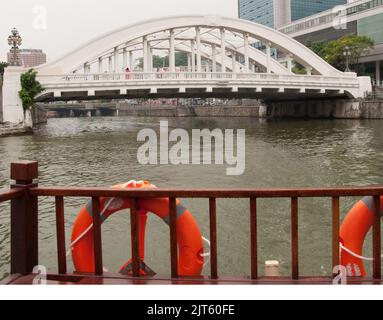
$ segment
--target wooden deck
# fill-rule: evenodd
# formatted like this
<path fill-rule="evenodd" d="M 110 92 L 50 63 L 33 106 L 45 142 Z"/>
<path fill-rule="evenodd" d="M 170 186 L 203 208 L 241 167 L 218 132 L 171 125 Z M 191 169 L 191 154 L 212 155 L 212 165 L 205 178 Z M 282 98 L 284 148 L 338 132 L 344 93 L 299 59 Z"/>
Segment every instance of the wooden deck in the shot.
<path fill-rule="evenodd" d="M 298 281 L 287 277 L 271 278 L 261 277 L 256 280 L 252 280 L 249 278 L 235 278 L 223 277 L 216 280 L 209 278 L 211 277 L 189 278 L 175 279 L 171 280 L 159 277 L 151 278 L 139 278 L 127 277 L 119 274 L 107 273 L 102 276 L 88 275 L 69 275 L 49 274 L 47 277 L 47 285 L 333 285 L 333 279 L 330 277 L 300 277 Z M 35 274 L 25 275 L 11 275 L 0 283 L 2 285 L 32 285 L 36 276 Z M 350 278 L 347 285 L 379 285 L 383 284 L 382 280 L 374 280 L 370 278 Z"/>

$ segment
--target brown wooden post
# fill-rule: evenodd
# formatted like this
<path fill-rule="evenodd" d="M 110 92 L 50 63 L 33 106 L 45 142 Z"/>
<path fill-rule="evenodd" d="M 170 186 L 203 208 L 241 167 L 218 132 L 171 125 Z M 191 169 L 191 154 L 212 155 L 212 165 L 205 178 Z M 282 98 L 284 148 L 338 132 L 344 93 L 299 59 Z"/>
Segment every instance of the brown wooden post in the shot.
<path fill-rule="evenodd" d="M 291 206 L 291 218 L 292 240 L 292 279 L 295 280 L 299 280 L 299 227 L 298 206 L 298 198 L 294 197 L 293 197 L 291 201 L 292 205 Z"/>
<path fill-rule="evenodd" d="M 214 279 L 218 279 L 218 254 L 217 233 L 217 210 L 216 199 L 214 198 L 210 198 L 209 201 L 209 205 L 210 225 L 210 229 L 211 251 L 211 278 Z"/>
<path fill-rule="evenodd" d="M 34 161 L 22 161 L 11 164 L 11 174 L 10 178 L 16 182 L 10 188 L 20 188 L 25 190 L 24 194 L 21 198 L 15 199 L 11 201 L 11 274 L 19 274 L 26 275 L 32 273 L 34 267 L 38 265 L 38 200 L 36 196 L 30 196 L 29 189 L 38 185 L 33 180 L 38 178 L 38 163 Z"/>
<path fill-rule="evenodd" d="M 257 199 L 255 198 L 251 198 L 250 200 L 251 216 L 251 231 L 251 279 L 255 281 L 258 277 L 258 237 L 257 230 L 258 232 L 257 221 Z"/>
<path fill-rule="evenodd" d="M 94 253 L 95 275 L 99 276 L 103 274 L 103 263 L 102 242 L 102 237 L 101 224 L 102 226 L 100 211 L 100 199 L 96 197 L 92 197 L 93 219 L 93 235 Z"/>
<path fill-rule="evenodd" d="M 381 255 L 381 247 L 382 249 L 381 240 L 381 209 L 380 211 L 381 205 L 380 196 L 374 196 L 374 210 L 375 212 L 373 222 L 373 259 L 374 257 L 373 266 L 373 276 L 374 280 L 382 280 L 381 266 L 382 268 Z"/>
<path fill-rule="evenodd" d="M 340 264 L 340 198 L 338 197 L 333 197 L 332 202 L 332 254 L 332 258 L 333 272 Z M 334 274 L 335 277 L 339 274 Z"/>
<path fill-rule="evenodd" d="M 140 277 L 140 247 L 139 249 L 140 244 L 139 221 L 139 219 L 137 209 L 137 200 L 135 199 L 131 199 L 131 209 L 130 207 L 131 215 L 131 246 L 132 254 L 133 276 L 136 277 Z"/>
<path fill-rule="evenodd" d="M 178 254 L 177 233 L 177 209 L 176 198 L 171 198 L 169 199 L 169 203 L 170 231 L 170 240 L 171 262 L 171 275 L 173 279 L 178 278 Z"/>
<path fill-rule="evenodd" d="M 64 197 L 55 197 L 56 213 L 56 222 L 57 242 L 57 246 L 58 264 L 59 274 L 67 274 L 66 246 L 65 233 L 65 228 L 64 205 Z"/>

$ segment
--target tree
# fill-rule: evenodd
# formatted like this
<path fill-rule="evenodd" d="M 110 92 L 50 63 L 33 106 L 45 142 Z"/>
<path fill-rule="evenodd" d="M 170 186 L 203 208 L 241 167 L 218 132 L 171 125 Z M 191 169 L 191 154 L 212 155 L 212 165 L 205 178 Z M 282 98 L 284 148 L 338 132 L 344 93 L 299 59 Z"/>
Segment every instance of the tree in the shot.
<path fill-rule="evenodd" d="M 343 37 L 337 40 L 327 42 L 323 42 L 315 43 L 309 40 L 305 45 L 325 60 L 330 64 L 336 68 L 342 71 L 346 70 L 346 59 L 344 55 L 344 51 L 347 46 L 350 50 L 351 54 L 349 62 L 356 72 L 359 73 L 362 71 L 362 67 L 359 63 L 360 58 L 367 53 L 372 49 L 374 45 L 374 41 L 370 38 L 366 36 L 360 36 L 351 34 Z"/>
<path fill-rule="evenodd" d="M 8 68 L 8 63 L 4 62 L 0 62 L 0 75 L 3 75 L 4 74 L 4 70 L 7 66 Z"/>
<path fill-rule="evenodd" d="M 31 116 L 30 115 L 31 108 L 33 107 L 35 97 L 44 90 L 40 83 L 36 80 L 37 72 L 32 69 L 21 75 L 21 91 L 19 91 L 19 96 L 21 100 L 24 111 L 24 122 L 26 122 L 27 115 Z M 25 125 L 32 126 L 29 123 Z"/>
<path fill-rule="evenodd" d="M 327 43 L 325 42 L 314 42 L 310 40 L 307 43 L 306 41 L 306 46 L 311 50 L 318 55 L 323 58 L 325 56 L 326 46 L 327 48 Z"/>
<path fill-rule="evenodd" d="M 346 47 L 349 47 L 351 52 L 349 63 L 356 68 L 362 55 L 368 53 L 372 49 L 374 45 L 374 41 L 370 38 L 365 36 L 349 35 L 335 41 L 329 42 L 325 50 L 325 60 L 340 70 L 345 70 L 347 66 L 346 65 L 346 60 L 344 56 L 344 51 Z"/>

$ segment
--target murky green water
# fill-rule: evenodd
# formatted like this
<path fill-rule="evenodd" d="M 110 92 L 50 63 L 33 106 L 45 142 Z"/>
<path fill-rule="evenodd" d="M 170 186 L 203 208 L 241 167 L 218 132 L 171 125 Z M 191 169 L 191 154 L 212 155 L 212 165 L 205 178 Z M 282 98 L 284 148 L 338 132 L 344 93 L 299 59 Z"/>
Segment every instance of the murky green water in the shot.
<path fill-rule="evenodd" d="M 199 128 L 246 129 L 247 141 L 246 172 L 243 176 L 231 177 L 225 175 L 225 166 L 142 166 L 137 162 L 136 155 L 139 144 L 136 140 L 138 131 L 143 128 L 158 129 L 160 118 L 95 118 L 91 119 L 52 119 L 33 136 L 0 138 L 0 188 L 6 188 L 9 183 L 9 165 L 12 160 L 24 159 L 40 161 L 40 186 L 108 186 L 134 179 L 146 179 L 160 187 L 219 188 L 295 187 L 359 185 L 383 184 L 383 133 L 381 121 L 298 121 L 266 122 L 255 119 L 195 119 L 191 118 L 169 119 L 170 126 L 191 129 Z M 249 244 L 249 206 L 246 200 L 219 200 L 218 207 L 219 270 L 221 275 L 248 275 L 250 271 Z M 324 275 L 331 272 L 331 225 L 330 200 L 308 200 L 300 200 L 300 224 L 301 272 L 305 275 Z M 289 200 L 260 200 L 259 209 L 259 223 L 260 269 L 265 260 L 280 260 L 283 274 L 290 273 L 290 213 Z M 130 257 L 129 214 L 125 212 L 112 217 L 103 227 L 104 261 L 110 271 L 116 272 Z M 169 275 L 169 228 L 155 216 L 149 218 L 147 241 L 147 264 L 160 274 Z M 40 263 L 54 270 L 57 266 L 54 203 L 52 199 L 42 198 L 40 202 Z M 9 236 L 9 208 L 2 204 L 0 219 L 0 279 L 8 273 L 10 259 Z M 196 217 L 204 235 L 209 236 L 208 203 L 204 200 L 185 200 L 185 204 Z M 67 248 L 72 224 L 81 206 L 85 204 L 87 199 L 66 199 L 66 214 Z M 342 199 L 343 215 L 355 203 L 356 199 Z M 370 246 L 367 246 L 366 255 L 370 255 Z M 74 267 L 69 259 L 69 270 Z"/>

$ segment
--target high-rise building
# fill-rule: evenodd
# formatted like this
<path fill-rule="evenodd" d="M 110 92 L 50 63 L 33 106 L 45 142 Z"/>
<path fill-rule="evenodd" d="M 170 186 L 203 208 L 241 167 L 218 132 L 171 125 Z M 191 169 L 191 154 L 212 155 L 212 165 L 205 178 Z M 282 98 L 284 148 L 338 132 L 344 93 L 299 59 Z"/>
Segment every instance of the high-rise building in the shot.
<path fill-rule="evenodd" d="M 338 5 L 342 5 L 347 3 L 347 0 L 320 0 L 322 1 L 314 0 L 238 0 L 239 8 L 239 16 L 240 18 L 263 24 L 270 27 L 277 28 L 295 21 L 332 8 Z"/>
<path fill-rule="evenodd" d="M 291 21 L 295 21 L 333 8 L 338 5 L 343 5 L 347 3 L 347 0 L 323 0 L 319 1 L 315 0 L 291 0 Z"/>
<path fill-rule="evenodd" d="M 20 49 L 18 55 L 18 60 L 22 66 L 26 68 L 30 68 L 38 66 L 44 64 L 47 60 L 46 55 L 42 50 L 38 49 Z M 8 64 L 12 64 L 14 58 L 12 52 L 8 52 Z"/>
<path fill-rule="evenodd" d="M 304 44 L 308 42 L 324 42 L 339 39 L 350 34 L 370 37 L 374 42 L 374 46 L 372 50 L 366 51 L 358 62 L 364 66 L 366 76 L 367 74 L 374 78 L 376 82 L 383 86 L 383 0 L 359 0 L 357 1 L 351 1 L 342 9 L 341 16 L 334 15 L 332 10 L 325 11 L 319 14 L 304 18 L 279 28 L 280 31 L 294 38 L 298 41 Z"/>

